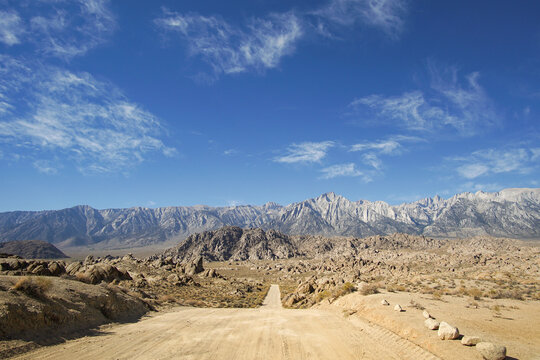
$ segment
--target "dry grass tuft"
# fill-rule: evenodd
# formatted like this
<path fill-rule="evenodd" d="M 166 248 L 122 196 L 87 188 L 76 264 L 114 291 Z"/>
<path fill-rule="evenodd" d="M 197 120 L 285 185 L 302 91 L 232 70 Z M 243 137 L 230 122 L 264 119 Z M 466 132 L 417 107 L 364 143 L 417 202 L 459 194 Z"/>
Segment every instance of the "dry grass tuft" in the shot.
<path fill-rule="evenodd" d="M 41 277 L 25 277 L 17 281 L 17 282 L 11 289 L 17 291 L 24 293 L 29 296 L 40 299 L 46 298 L 46 294 L 52 286 L 52 282 L 50 279 Z"/>
<path fill-rule="evenodd" d="M 375 294 L 379 293 L 379 284 L 373 283 L 369 284 L 367 284 L 362 287 L 360 291 L 361 294 L 364 295 L 368 295 Z"/>

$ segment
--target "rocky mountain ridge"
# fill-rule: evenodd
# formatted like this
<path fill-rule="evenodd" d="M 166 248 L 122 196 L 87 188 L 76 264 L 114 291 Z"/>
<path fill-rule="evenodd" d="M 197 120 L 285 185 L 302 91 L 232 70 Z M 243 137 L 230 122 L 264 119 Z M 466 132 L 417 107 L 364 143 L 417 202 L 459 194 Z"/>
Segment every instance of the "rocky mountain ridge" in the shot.
<path fill-rule="evenodd" d="M 480 235 L 519 238 L 540 238 L 540 188 L 508 189 L 493 193 L 482 192 L 458 194 L 446 200 L 437 196 L 399 205 L 390 205 L 381 201 L 372 202 L 367 200 L 351 201 L 339 195 L 328 193 L 315 198 L 284 206 L 273 203 L 257 206 L 246 205 L 227 207 L 213 207 L 201 205 L 188 207 L 166 207 L 153 209 L 141 207 L 99 210 L 83 205 L 61 210 L 33 211 L 19 211 L 0 213 L 0 241 L 37 239 L 56 244 L 61 247 L 94 245 L 105 248 L 145 246 L 170 241 L 179 241 L 193 234 L 226 226 L 235 226 L 246 228 L 274 229 L 283 233 L 293 235 L 355 236 L 359 237 L 390 234 L 397 232 L 435 237 L 464 237 Z"/>

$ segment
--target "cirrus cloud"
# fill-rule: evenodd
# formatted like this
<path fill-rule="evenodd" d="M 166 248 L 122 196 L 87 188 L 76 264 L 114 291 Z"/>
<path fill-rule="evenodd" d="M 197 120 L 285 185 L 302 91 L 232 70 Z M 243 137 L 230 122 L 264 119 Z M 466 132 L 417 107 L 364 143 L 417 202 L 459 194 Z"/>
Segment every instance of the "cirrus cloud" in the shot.
<path fill-rule="evenodd" d="M 324 141 L 322 142 L 305 142 L 296 144 L 291 144 L 287 149 L 287 154 L 285 155 L 274 158 L 274 162 L 287 163 L 309 163 L 318 162 L 322 160 L 326 155 L 328 150 L 336 144 L 332 141 Z"/>
<path fill-rule="evenodd" d="M 0 60 L 0 97 L 9 105 L 4 113 L 0 115 L 0 142 L 7 146 L 12 145 L 12 151 L 19 151 L 23 148 L 41 156 L 48 151 L 56 154 L 62 154 L 75 161 L 79 170 L 84 173 L 107 172 L 114 172 L 128 169 L 143 161 L 148 153 L 159 152 L 166 156 L 173 156 L 177 150 L 165 145 L 161 139 L 164 130 L 157 117 L 129 100 L 120 90 L 110 83 L 97 80 L 88 73 L 77 73 L 58 68 L 20 61 L 3 56 Z M 42 172 L 49 173 L 56 171 L 45 158 L 34 162 L 34 166 Z"/>

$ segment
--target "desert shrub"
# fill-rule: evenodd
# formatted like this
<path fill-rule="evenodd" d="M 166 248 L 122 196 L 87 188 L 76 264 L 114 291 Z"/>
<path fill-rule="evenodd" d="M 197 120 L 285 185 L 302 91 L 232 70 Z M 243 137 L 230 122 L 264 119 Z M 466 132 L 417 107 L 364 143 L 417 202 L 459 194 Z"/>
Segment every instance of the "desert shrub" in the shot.
<path fill-rule="evenodd" d="M 480 289 L 476 288 L 470 288 L 472 289 L 468 289 L 467 294 L 472 297 L 473 297 L 474 300 L 478 300 L 483 296 L 483 292 Z"/>
<path fill-rule="evenodd" d="M 326 298 L 330 297 L 331 295 L 329 291 L 325 290 L 317 294 L 316 298 L 316 302 L 320 302 Z"/>
<path fill-rule="evenodd" d="M 438 290 L 434 290 L 432 294 L 433 298 L 437 300 L 441 300 L 443 294 L 442 291 Z"/>
<path fill-rule="evenodd" d="M 17 282 L 12 288 L 13 290 L 21 292 L 29 296 L 42 299 L 46 297 L 46 292 L 49 291 L 52 286 L 52 283 L 50 279 L 41 277 L 25 277 L 17 281 Z"/>
<path fill-rule="evenodd" d="M 378 286 L 378 284 L 370 283 L 372 284 L 366 284 L 362 287 L 360 291 L 362 295 L 368 295 L 375 294 L 379 293 Z"/>
<path fill-rule="evenodd" d="M 406 292 L 407 290 L 407 288 L 403 285 L 397 285 L 396 288 L 396 290 L 402 292 Z"/>
<path fill-rule="evenodd" d="M 164 294 L 166 295 L 161 295 L 158 297 L 158 301 L 162 303 L 172 303 L 176 302 L 176 298 L 174 295 L 168 294 Z"/>
<path fill-rule="evenodd" d="M 425 308 L 424 306 L 411 299 L 409 305 L 410 307 L 415 308 L 419 310 L 424 310 Z"/>
<path fill-rule="evenodd" d="M 346 295 L 356 290 L 355 286 L 351 283 L 350 282 L 346 282 L 340 287 L 334 291 L 334 297 L 338 297 Z"/>
<path fill-rule="evenodd" d="M 350 293 L 355 291 L 356 290 L 355 286 L 351 283 L 349 282 L 345 282 L 347 283 L 343 284 L 342 289 L 344 293 Z"/>
<path fill-rule="evenodd" d="M 192 299 L 188 299 L 183 302 L 184 305 L 198 307 L 205 307 L 206 305 L 207 304 L 199 300 Z M 230 306 L 230 307 L 234 307 L 235 306 Z M 234 305 L 234 303 L 232 304 Z M 230 303 L 229 305 L 231 305 Z"/>

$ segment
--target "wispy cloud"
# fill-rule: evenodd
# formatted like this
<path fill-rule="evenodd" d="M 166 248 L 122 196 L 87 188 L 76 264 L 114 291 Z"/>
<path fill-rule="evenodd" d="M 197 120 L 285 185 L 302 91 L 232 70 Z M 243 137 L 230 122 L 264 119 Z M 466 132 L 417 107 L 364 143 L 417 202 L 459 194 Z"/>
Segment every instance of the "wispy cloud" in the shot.
<path fill-rule="evenodd" d="M 333 141 L 324 141 L 322 142 L 306 142 L 295 144 L 290 145 L 287 149 L 287 154 L 285 155 L 274 158 L 274 162 L 287 163 L 303 163 L 318 162 L 322 160 L 326 155 L 328 150 L 335 145 Z"/>
<path fill-rule="evenodd" d="M 512 173 L 525 174 L 530 173 L 533 169 L 538 167 L 536 148 L 531 149 L 525 148 L 515 148 L 511 149 L 488 149 L 476 151 L 465 157 L 447 159 L 457 164 L 456 169 L 459 175 L 467 179 L 474 179 L 483 176 L 505 173 Z"/>
<path fill-rule="evenodd" d="M 350 151 L 354 152 L 361 151 L 375 150 L 381 153 L 386 154 L 391 154 L 398 151 L 401 147 L 400 143 L 394 140 L 388 139 L 390 140 L 385 140 L 373 142 L 369 142 L 356 144 L 352 145 Z"/>
<path fill-rule="evenodd" d="M 0 42 L 1 42 L 9 46 L 17 44 L 21 42 L 20 38 L 24 33 L 24 26 L 22 21 L 17 12 L 13 11 L 0 11 Z"/>
<path fill-rule="evenodd" d="M 87 73 L 76 73 L 57 68 L 19 62 L 3 56 L 0 60 L 4 67 L 0 69 L 0 94 L 10 106 L 10 110 L 0 118 L 0 143 L 17 145 L 16 149 L 24 148 L 33 149 L 35 153 L 51 151 L 63 154 L 76 162 L 79 170 L 84 173 L 103 172 L 113 172 L 128 169 L 144 160 L 147 153 L 160 152 L 166 156 L 174 155 L 176 149 L 165 146 L 160 138 L 163 133 L 163 129 L 158 119 L 153 115 L 127 99 L 118 88 L 109 83 L 97 80 Z M 46 162 L 41 161 L 33 164 L 41 171 L 50 172 L 50 166 L 45 166 Z"/>
<path fill-rule="evenodd" d="M 378 28 L 393 38 L 397 38 L 402 31 L 407 8 L 405 0 L 332 0 L 321 8 L 304 12 L 292 11 L 280 13 L 272 13 L 264 17 L 252 18 L 241 25 L 234 25 L 219 16 L 206 16 L 195 13 L 181 13 L 164 10 L 162 16 L 153 21 L 164 32 L 177 34 L 187 46 L 190 55 L 201 59 L 211 66 L 214 78 L 203 73 L 196 76 L 199 81 L 210 82 L 221 74 L 232 74 L 253 71 L 259 72 L 277 67 L 285 56 L 293 54 L 299 41 L 306 36 L 309 31 L 314 29 L 319 36 L 334 37 L 328 28 L 347 27 L 359 24 Z"/>
<path fill-rule="evenodd" d="M 68 59 L 84 54 L 93 48 L 105 42 L 115 29 L 116 23 L 113 15 L 109 8 L 109 0 L 83 0 L 71 1 L 60 0 L 56 1 L 37 1 L 32 4 L 32 9 L 41 15 L 35 16 L 35 12 L 29 13 L 27 5 L 22 2 L 13 4 L 11 8 L 6 11 L 0 11 L 0 41 L 10 45 L 22 43 L 32 43 L 42 54 Z"/>
<path fill-rule="evenodd" d="M 319 16 L 322 20 L 330 25 L 350 26 L 356 23 L 360 23 L 379 28 L 392 38 L 397 38 L 402 32 L 404 25 L 404 17 L 407 12 L 407 5 L 405 1 L 401 0 L 331 0 L 327 5 L 313 12 L 315 15 Z M 320 23 L 319 27 L 324 26 L 324 23 Z"/>
<path fill-rule="evenodd" d="M 457 70 L 453 67 L 440 70 L 434 66 L 429 66 L 432 79 L 430 87 L 426 93 L 419 90 L 412 91 L 396 96 L 371 95 L 356 99 L 348 105 L 354 110 L 354 115 L 361 118 L 364 122 L 369 123 L 374 121 L 385 124 L 394 124 L 412 131 L 432 131 L 451 128 L 463 135 L 473 135 L 480 128 L 492 125 L 498 122 L 498 116 L 491 101 L 484 90 L 479 84 L 479 73 L 475 72 L 466 76 L 464 83 L 459 81 Z"/>
<path fill-rule="evenodd" d="M 189 52 L 192 56 L 199 56 L 212 67 L 216 75 L 223 73 L 228 74 L 245 72 L 251 70 L 260 71 L 278 66 L 281 58 L 294 52 L 297 41 L 301 38 L 303 32 L 300 19 L 293 13 L 273 14 L 265 18 L 254 18 L 243 28 L 231 25 L 220 17 L 165 12 L 162 17 L 155 20 L 156 24 L 164 30 L 177 33 L 187 44 Z"/>
<path fill-rule="evenodd" d="M 479 191 L 483 191 L 488 192 L 498 191 L 504 188 L 505 187 L 497 183 L 481 183 L 467 182 L 463 184 L 462 184 L 458 192 L 469 191 L 475 192 Z"/>
<path fill-rule="evenodd" d="M 472 179 L 487 173 L 489 171 L 489 167 L 483 164 L 479 163 L 471 163 L 473 164 L 468 164 L 460 166 L 457 169 L 458 173 L 462 176 L 468 179 Z"/>
<path fill-rule="evenodd" d="M 46 160 L 37 160 L 33 162 L 33 166 L 40 172 L 48 175 L 55 174 L 58 172 L 57 168 L 52 165 L 50 161 Z"/>
<path fill-rule="evenodd" d="M 409 142 L 421 142 L 425 140 L 419 137 L 398 135 L 384 140 L 365 142 L 352 145 L 349 149 L 350 152 L 359 152 L 363 154 L 361 155 L 363 163 L 377 170 L 381 170 L 383 166 L 383 162 L 380 158 L 381 155 L 397 155 L 402 153 L 405 149 L 402 143 Z"/>
<path fill-rule="evenodd" d="M 363 172 L 359 171 L 354 163 L 347 163 L 343 164 L 338 164 L 327 167 L 320 170 L 323 174 L 320 178 L 326 179 L 330 179 L 338 177 L 353 177 L 364 176 Z"/>

